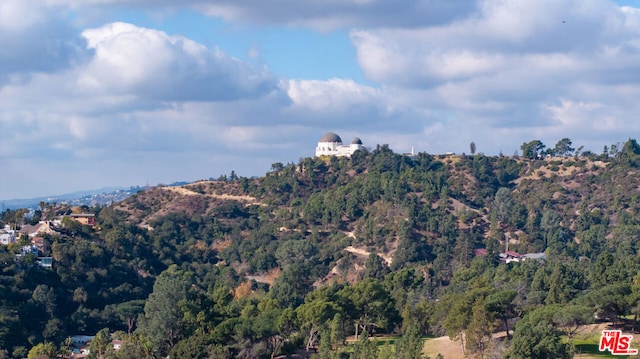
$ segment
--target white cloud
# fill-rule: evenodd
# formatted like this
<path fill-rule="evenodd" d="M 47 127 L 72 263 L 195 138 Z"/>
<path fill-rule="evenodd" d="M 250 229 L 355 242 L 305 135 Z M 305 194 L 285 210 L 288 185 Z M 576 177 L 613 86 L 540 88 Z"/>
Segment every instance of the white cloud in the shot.
<path fill-rule="evenodd" d="M 559 115 L 547 111 L 559 102 L 590 104 L 604 102 L 601 110 L 616 114 L 620 120 L 608 122 L 630 125 L 628 104 L 635 98 L 640 87 L 640 53 L 638 45 L 640 15 L 636 9 L 621 8 L 608 1 L 599 0 L 558 2 L 550 0 L 538 1 L 524 1 L 483 0 L 480 4 L 478 12 L 471 16 L 445 25 L 410 29 L 402 28 L 353 30 L 350 36 L 357 49 L 359 62 L 369 78 L 406 94 L 408 89 L 413 89 L 413 96 L 422 96 L 421 104 L 416 100 L 413 105 L 426 107 L 443 114 L 450 126 L 459 121 L 471 127 L 485 125 L 491 128 L 554 126 Z M 581 111 L 583 121 L 604 118 L 600 111 Z M 559 132 L 580 131 L 563 123 Z M 610 96 L 611 91 L 615 91 L 617 96 Z"/>
<path fill-rule="evenodd" d="M 427 26 L 413 29 L 401 28 L 356 30 L 352 32 L 352 41 L 357 48 L 359 61 L 366 73 L 373 79 L 383 83 L 395 83 L 409 85 L 428 82 L 434 78 L 448 79 L 460 75 L 478 76 L 497 69 L 503 70 L 521 66 L 518 62 L 522 56 L 557 56 L 561 54 L 578 57 L 591 56 L 611 46 L 624 46 L 633 48 L 639 33 L 636 25 L 640 18 L 637 11 L 622 9 L 607 1 L 601 0 L 559 2 L 550 0 L 540 1 L 522 1 L 483 0 L 478 12 L 464 19 L 440 26 Z"/>
<path fill-rule="evenodd" d="M 290 80 L 288 84 L 288 95 L 292 100 L 294 106 L 307 108 L 313 111 L 319 111 L 323 110 L 340 113 L 345 111 L 354 106 L 374 106 L 382 100 L 386 96 L 379 90 L 366 86 L 360 85 L 349 79 L 334 79 L 336 78 L 325 81 L 313 80 Z"/>
<path fill-rule="evenodd" d="M 44 16 L 43 9 L 37 6 L 33 6 L 37 4 L 36 2 L 25 0 L 4 0 L 0 5 L 0 29 L 3 31 L 13 31 L 15 32 L 22 31 L 40 22 Z"/>
<path fill-rule="evenodd" d="M 277 89 L 277 82 L 268 72 L 252 68 L 218 50 L 211 50 L 189 39 L 178 36 L 170 36 L 163 32 L 151 29 L 141 28 L 127 23 L 111 23 L 96 29 L 84 30 L 83 35 L 87 40 L 88 48 L 95 51 L 95 55 L 80 80 L 80 86 L 89 91 L 100 93 L 117 91 L 165 101 L 182 100 L 231 100 L 249 97 L 258 97 Z"/>
<path fill-rule="evenodd" d="M 140 172 L 145 168 L 157 178 L 167 178 L 169 174 L 159 175 L 162 168 L 173 173 L 175 179 L 203 178 L 198 170 L 177 172 L 166 164 L 171 162 L 174 168 L 184 168 L 191 157 L 209 168 L 209 176 L 230 172 L 230 168 L 247 175 L 263 174 L 276 161 L 289 162 L 311 154 L 317 138 L 331 126 L 335 129 L 351 126 L 356 128 L 370 120 L 372 130 L 379 126 L 380 119 L 397 117 L 388 107 L 384 92 L 346 79 L 334 79 L 327 81 L 293 80 L 276 80 L 266 69 L 255 68 L 216 49 L 211 50 L 189 39 L 123 23 L 114 23 L 81 32 L 86 41 L 86 61 L 68 64 L 67 70 L 35 73 L 23 81 L 10 81 L 0 89 L 0 126 L 3 130 L 0 160 L 14 170 L 25 170 L 24 175 L 35 176 L 41 171 L 54 171 L 48 163 L 55 162 L 65 174 L 49 176 L 61 188 L 85 188 L 88 180 L 92 187 L 107 185 L 106 180 L 118 180 L 111 184 L 139 183 Z M 4 177 L 0 198 L 21 196 L 17 191 L 25 182 Z M 131 160 L 140 166 L 134 171 L 130 170 Z M 72 162 L 86 163 L 82 170 Z M 31 165 L 27 166 L 16 159 L 21 159 Z"/>

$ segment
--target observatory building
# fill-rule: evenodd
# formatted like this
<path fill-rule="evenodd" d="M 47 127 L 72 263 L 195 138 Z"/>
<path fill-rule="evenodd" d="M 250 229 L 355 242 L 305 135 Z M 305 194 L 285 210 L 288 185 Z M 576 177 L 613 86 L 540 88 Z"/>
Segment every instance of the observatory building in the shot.
<path fill-rule="evenodd" d="M 318 142 L 315 153 L 316 156 L 341 156 L 350 157 L 356 150 L 366 150 L 360 138 L 356 137 L 353 139 L 350 145 L 343 145 L 342 139 L 335 133 L 330 132 L 323 135 Z"/>

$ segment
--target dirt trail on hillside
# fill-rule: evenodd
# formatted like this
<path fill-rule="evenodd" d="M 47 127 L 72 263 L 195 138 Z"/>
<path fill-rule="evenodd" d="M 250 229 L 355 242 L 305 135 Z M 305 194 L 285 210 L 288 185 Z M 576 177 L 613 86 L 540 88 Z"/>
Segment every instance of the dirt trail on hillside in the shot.
<path fill-rule="evenodd" d="M 213 198 L 224 199 L 235 200 L 243 202 L 258 203 L 257 199 L 254 197 L 243 195 L 215 194 L 216 193 L 206 194 L 199 193 L 183 187 L 162 187 L 163 190 L 171 191 L 185 196 L 204 196 Z"/>
<path fill-rule="evenodd" d="M 362 248 L 358 248 L 351 246 L 347 246 L 344 250 L 354 254 L 363 256 L 367 257 L 372 253 Z M 382 253 L 375 253 L 379 256 L 388 264 L 386 265 L 391 265 L 392 263 L 392 258 L 389 256 Z"/>

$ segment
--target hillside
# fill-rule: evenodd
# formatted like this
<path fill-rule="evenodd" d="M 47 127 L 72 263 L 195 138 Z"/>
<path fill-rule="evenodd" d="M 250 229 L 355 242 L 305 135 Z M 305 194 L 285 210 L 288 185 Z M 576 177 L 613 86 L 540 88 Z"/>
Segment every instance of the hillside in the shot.
<path fill-rule="evenodd" d="M 98 223 L 94 229 L 67 221 L 56 235 L 45 235 L 43 253 L 54 258 L 54 269 L 42 269 L 14 259 L 18 246 L 0 248 L 2 307 L 0 345 L 18 357 L 31 344 L 49 341 L 60 344 L 70 334 L 96 333 L 103 328 L 126 331 L 118 334 L 129 346 L 119 357 L 143 357 L 170 353 L 175 357 L 264 357 L 314 347 L 322 353 L 364 351 L 367 342 L 344 346 L 339 334 L 403 334 L 401 342 L 383 350 L 396 352 L 412 346 L 411 336 L 446 335 L 453 339 L 465 338 L 469 356 L 509 349 L 511 343 L 492 345 L 492 332 L 508 328 L 513 336 L 513 358 L 521 342 L 535 333 L 555 340 L 574 325 L 588 324 L 595 315 L 634 328 L 640 304 L 640 148 L 631 139 L 616 156 L 592 155 L 535 159 L 483 156 L 435 156 L 423 153 L 411 157 L 399 155 L 383 145 L 368 153 L 358 151 L 350 158 L 306 158 L 295 164 L 274 164 L 271 171 L 261 178 L 238 177 L 147 189 L 109 207 L 94 208 Z M 546 260 L 522 259 L 518 254 L 543 252 Z M 141 337 L 153 344 L 152 353 L 142 353 Z M 2 216 L 5 224 L 18 217 L 9 211 Z M 549 322 L 550 328 L 529 325 L 542 321 Z M 521 321 L 514 333 L 513 323 Z"/>
<path fill-rule="evenodd" d="M 335 262 L 348 253 L 339 252 L 347 248 L 359 248 L 359 252 L 346 250 L 362 268 L 364 253 L 377 253 L 392 266 L 399 245 L 408 245 L 400 239 L 411 238 L 425 243 L 423 257 L 429 258 L 431 250 L 448 234 L 462 231 L 469 241 L 467 245 L 470 249 L 486 247 L 485 241 L 503 231 L 510 239 L 510 249 L 523 253 L 544 251 L 548 248 L 540 222 L 546 212 L 560 217 L 558 225 L 567 231 L 565 241 L 581 254 L 589 254 L 587 249 L 580 248 L 581 237 L 585 237 L 585 221 L 597 220 L 607 224 L 606 237 L 611 237 L 619 215 L 633 211 L 627 206 L 636 202 L 640 193 L 638 169 L 632 168 L 622 169 L 609 159 L 580 157 L 550 158 L 538 161 L 502 157 L 496 158 L 481 156 L 443 156 L 438 158 L 423 154 L 412 160 L 382 149 L 363 159 L 363 163 L 347 159 L 305 159 L 300 164 L 278 165 L 266 177 L 228 181 L 201 181 L 182 186 L 152 188 L 116 205 L 112 209 L 128 213 L 128 222 L 146 226 L 170 215 L 211 217 L 230 228 L 242 225 L 247 219 L 259 216 L 277 240 L 284 241 L 292 236 L 297 239 L 308 238 L 313 233 L 321 247 L 329 239 Z M 500 188 L 508 189 L 506 215 L 500 214 L 496 202 L 496 194 Z M 405 260 L 406 253 L 398 253 L 397 260 Z M 249 238 L 250 230 L 240 234 L 243 239 Z M 467 265 L 472 256 L 461 261 Z M 229 240 L 229 236 L 224 236 L 217 241 Z M 504 237 L 497 238 L 501 242 L 504 247 Z"/>

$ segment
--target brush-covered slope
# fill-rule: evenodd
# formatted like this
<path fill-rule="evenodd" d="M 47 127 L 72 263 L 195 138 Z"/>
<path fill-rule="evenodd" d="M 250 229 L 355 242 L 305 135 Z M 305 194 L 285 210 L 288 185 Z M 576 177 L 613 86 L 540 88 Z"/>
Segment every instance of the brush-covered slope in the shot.
<path fill-rule="evenodd" d="M 493 239 L 503 248 L 506 238 L 510 240 L 509 249 L 525 253 L 552 250 L 553 254 L 592 257 L 601 246 L 616 246 L 618 242 L 628 240 L 618 224 L 634 217 L 640 195 L 640 178 L 636 160 L 621 154 L 618 159 L 600 156 L 558 157 L 539 160 L 482 156 L 433 156 L 421 153 L 414 157 L 401 156 L 382 146 L 369 153 L 358 153 L 351 158 L 306 158 L 295 164 L 274 164 L 272 170 L 261 178 L 234 178 L 223 181 L 202 181 L 178 187 L 159 187 L 140 193 L 113 208 L 128 214 L 128 221 L 149 228 L 151 234 L 162 232 L 162 226 L 178 217 L 196 224 L 181 223 L 182 231 L 201 248 L 214 248 L 213 257 L 251 274 L 283 267 L 288 260 L 288 247 L 303 246 L 304 259 L 318 264 L 317 277 L 344 272 L 350 281 L 358 278 L 352 271 L 363 272 L 366 253 L 377 253 L 395 269 L 414 263 L 429 263 L 439 281 L 448 281 L 456 267 L 468 265 L 476 248 L 485 248 Z M 214 232 L 202 232 L 202 225 L 216 227 Z M 600 231 L 597 243 L 591 243 L 594 230 Z"/>
<path fill-rule="evenodd" d="M 181 186 L 160 186 L 143 191 L 110 207 L 82 208 L 95 213 L 98 223 L 94 229 L 68 220 L 57 234 L 43 236 L 41 253 L 54 258 L 52 269 L 39 268 L 33 255 L 20 256 L 21 246 L 0 246 L 0 354 L 26 357 L 28 346 L 46 342 L 61 343 L 71 334 L 94 334 L 103 328 L 136 332 L 124 336 L 129 357 L 233 357 L 268 357 L 306 347 L 321 347 L 320 340 L 330 327 L 350 335 L 355 329 L 395 334 L 414 327 L 413 334 L 463 336 L 474 339 L 466 344 L 473 353 L 492 343 L 492 332 L 533 310 L 557 310 L 554 304 L 573 304 L 590 319 L 596 311 L 614 320 L 634 311 L 640 298 L 640 147 L 631 139 L 616 156 L 590 155 L 537 159 L 483 156 L 433 156 L 422 152 L 412 158 L 394 153 L 385 145 L 367 153 L 358 151 L 350 158 L 306 158 L 295 164 L 274 164 L 270 172 L 259 178 L 230 177 L 216 181 L 201 181 Z M 499 253 L 507 250 L 522 253 L 545 252 L 547 261 L 501 262 Z M 17 212 L 5 212 L 2 222 L 13 223 L 22 216 Z M 351 352 L 336 341 L 333 351 Z"/>

